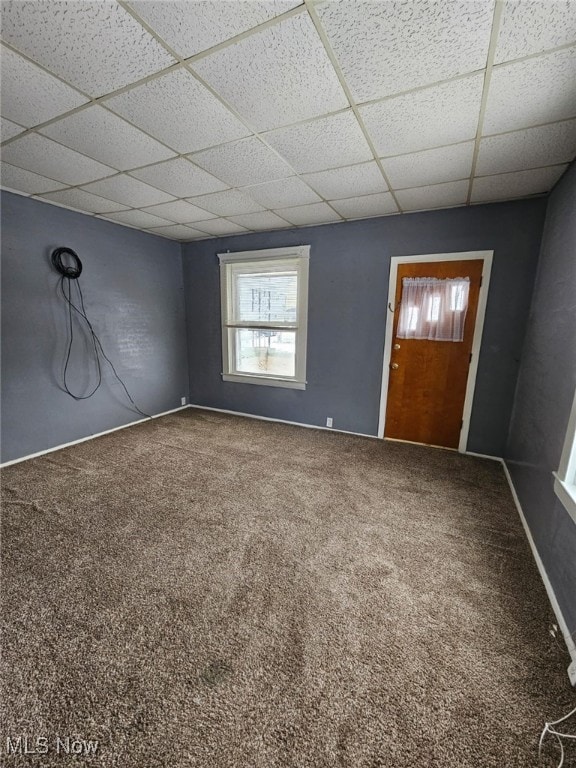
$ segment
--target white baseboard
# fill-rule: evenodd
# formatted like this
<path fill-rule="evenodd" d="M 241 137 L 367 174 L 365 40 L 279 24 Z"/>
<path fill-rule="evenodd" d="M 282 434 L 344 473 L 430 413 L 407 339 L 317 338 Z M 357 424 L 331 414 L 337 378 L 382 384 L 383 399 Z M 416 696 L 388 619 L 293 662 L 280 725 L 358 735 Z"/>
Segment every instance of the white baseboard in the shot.
<path fill-rule="evenodd" d="M 478 453 L 469 451 L 464 451 L 465 455 L 495 461 L 500 463 L 504 462 L 502 458 L 497 456 Z"/>
<path fill-rule="evenodd" d="M 284 424 L 306 428 L 351 435 L 369 438 L 378 440 L 377 435 L 373 435 L 337 429 L 335 428 L 316 425 L 300 422 L 291 421 L 241 412 L 226 409 L 211 407 L 191 403 L 189 407 L 196 409 L 212 411 L 222 413 L 244 417 L 252 419 Z"/>
<path fill-rule="evenodd" d="M 123 425 L 100 432 L 92 434 L 82 438 L 28 455 L 12 460 L 0 464 L 0 468 L 4 468 L 18 463 L 42 456 L 62 449 L 118 431 L 127 428 L 131 427 L 150 420 L 147 418 L 143 418 Z M 185 405 L 167 411 L 152 415 L 153 420 L 191 407 L 190 405 Z"/>
<path fill-rule="evenodd" d="M 546 590 L 549 600 L 572 661 L 576 663 L 576 644 L 574 638 L 570 632 L 556 597 L 555 593 L 537 549 L 529 527 L 524 514 L 509 471 L 505 461 L 501 458 L 501 462 L 518 512 L 535 561 Z"/>

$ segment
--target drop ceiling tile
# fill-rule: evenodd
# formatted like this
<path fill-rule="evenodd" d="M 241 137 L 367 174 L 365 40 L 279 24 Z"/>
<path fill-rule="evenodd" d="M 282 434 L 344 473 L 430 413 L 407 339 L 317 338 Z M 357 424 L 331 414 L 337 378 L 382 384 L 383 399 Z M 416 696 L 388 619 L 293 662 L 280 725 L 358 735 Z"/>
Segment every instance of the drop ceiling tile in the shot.
<path fill-rule="evenodd" d="M 383 165 L 391 184 L 394 189 L 413 187 L 420 187 L 441 182 L 463 179 L 470 176 L 474 147 L 474 141 L 390 158 L 383 161 Z"/>
<path fill-rule="evenodd" d="M 0 178 L 1 186 L 5 188 L 32 195 L 47 192 L 51 190 L 57 190 L 62 189 L 65 185 L 53 180 L 3 162 L 1 166 Z"/>
<path fill-rule="evenodd" d="M 7 119 L 2 117 L 0 120 L 0 141 L 5 141 L 16 136 L 26 130 L 25 128 Z"/>
<path fill-rule="evenodd" d="M 293 170 L 268 147 L 255 137 L 250 137 L 239 141 L 217 147 L 192 155 L 193 161 L 231 186 L 244 186 L 288 177 L 295 174 Z"/>
<path fill-rule="evenodd" d="M 171 160 L 134 171 L 132 175 L 144 181 L 177 197 L 190 197 L 223 189 L 227 186 L 215 177 L 183 158 Z"/>
<path fill-rule="evenodd" d="M 320 201 L 320 197 L 298 177 L 295 176 L 290 178 L 276 181 L 269 182 L 259 185 L 245 188 L 245 192 L 262 205 L 268 208 L 273 208 L 303 205 Z"/>
<path fill-rule="evenodd" d="M 174 149 L 183 154 L 249 135 L 250 131 L 206 88 L 184 69 L 178 69 L 119 95 L 106 100 L 106 106 Z"/>
<path fill-rule="evenodd" d="M 2 79 L 2 93 L 1 110 L 3 116 L 22 125 L 29 127 L 40 124 L 87 102 L 87 98 L 42 69 L 6 47 L 1 46 Z M 4 9 L 8 3 L 2 6 L 4 21 Z"/>
<path fill-rule="evenodd" d="M 571 0 L 557 0 L 550 2 L 539 0 L 507 0 L 503 9 L 495 56 L 496 63 L 514 59 L 564 45 L 576 41 L 576 4 Z"/>
<path fill-rule="evenodd" d="M 173 152 L 114 114 L 99 106 L 95 105 L 56 122 L 41 130 L 42 133 L 69 147 L 85 154 L 118 170 L 126 170 L 176 156 Z"/>
<path fill-rule="evenodd" d="M 303 173 L 323 170 L 358 163 L 372 158 L 372 153 L 353 112 L 350 110 L 343 113 L 319 119 L 296 126 L 275 130 L 265 135 L 266 140 L 299 172 Z"/>
<path fill-rule="evenodd" d="M 108 179 L 104 179 L 84 186 L 85 190 L 131 207 L 143 207 L 175 200 L 172 196 L 129 176 L 122 174 Z"/>
<path fill-rule="evenodd" d="M 184 241 L 190 241 L 195 239 L 206 238 L 207 236 L 204 232 L 178 224 L 161 227 L 157 227 L 147 230 L 151 233 L 154 233 L 174 239 Z"/>
<path fill-rule="evenodd" d="M 265 209 L 242 191 L 231 189 L 193 198 L 190 202 L 203 208 L 207 211 L 220 216 L 236 215 L 263 211 Z"/>
<path fill-rule="evenodd" d="M 298 226 L 302 226 L 327 223 L 341 221 L 341 217 L 325 202 L 315 203 L 315 204 L 279 209 L 277 213 L 291 223 Z"/>
<path fill-rule="evenodd" d="M 433 2 L 422 0 L 375 2 L 371 0 L 338 1 L 318 5 L 317 12 L 350 87 L 357 101 L 371 100 L 449 78 L 485 67 L 490 37 L 494 4 L 492 0 L 452 0 L 448 2 Z"/>
<path fill-rule="evenodd" d="M 185 224 L 208 219 L 214 215 L 198 207 L 183 200 L 178 200 L 173 202 L 156 205 L 146 209 L 147 212 L 157 215 L 176 223 Z"/>
<path fill-rule="evenodd" d="M 217 0 L 204 0 L 193 2 L 186 0 L 169 1 L 161 0 L 131 0 L 130 4 L 137 14 L 149 24 L 159 36 L 184 58 L 188 58 L 265 22 L 301 4 L 301 0 L 269 0 L 265 1 L 252 0 L 242 3 Z"/>
<path fill-rule="evenodd" d="M 234 222 L 248 229 L 255 230 L 271 230 L 287 228 L 291 225 L 275 214 L 269 211 L 228 217 Z"/>
<path fill-rule="evenodd" d="M 125 86 L 175 63 L 173 59 L 163 48 L 134 18 L 117 3 L 106 0 L 95 2 L 68 2 L 64 0 L 52 0 L 48 3 L 35 0 L 17 1 L 2 3 L 2 37 L 17 49 L 62 78 L 67 82 L 92 96 L 99 96 Z"/>
<path fill-rule="evenodd" d="M 331 202 L 332 207 L 345 218 L 352 219 L 381 216 L 394 213 L 398 213 L 398 209 L 391 194 L 388 192 L 339 200 Z"/>
<path fill-rule="evenodd" d="M 388 187 L 376 162 L 373 161 L 361 164 L 303 175 L 302 178 L 325 199 L 340 199 L 387 191 Z"/>
<path fill-rule="evenodd" d="M 167 226 L 170 222 L 162 218 L 140 210 L 130 210 L 116 213 L 112 213 L 106 214 L 106 218 L 122 223 L 143 229 L 145 228 L 149 229 L 153 227 Z"/>
<path fill-rule="evenodd" d="M 476 171 L 476 175 L 487 175 L 570 162 L 576 153 L 576 119 L 564 122 L 521 130 L 497 136 L 488 137 L 481 139 Z"/>
<path fill-rule="evenodd" d="M 98 214 L 107 213 L 124 210 L 126 206 L 109 200 L 82 190 L 77 188 L 46 193 L 40 196 L 50 201 L 58 203 L 62 205 L 80 210 Z"/>
<path fill-rule="evenodd" d="M 576 47 L 542 56 L 501 66 L 493 69 L 483 127 L 483 134 L 499 133 L 576 116 Z"/>
<path fill-rule="evenodd" d="M 348 107 L 348 102 L 318 34 L 308 14 L 302 13 L 244 39 L 193 64 L 194 69 L 257 130 L 266 130 Z"/>
<path fill-rule="evenodd" d="M 553 187 L 568 166 L 564 165 L 557 165 L 548 167 L 476 178 L 474 178 L 471 198 L 471 202 L 484 202 L 519 197 L 547 192 Z"/>
<path fill-rule="evenodd" d="M 418 188 L 403 190 L 396 193 L 399 203 L 404 211 L 427 210 L 437 208 L 451 207 L 466 204 L 469 182 L 467 181 L 456 181 Z"/>
<path fill-rule="evenodd" d="M 197 222 L 197 227 L 209 234 L 215 236 L 221 236 L 233 234 L 239 234 L 247 232 L 247 229 L 234 222 L 232 222 L 222 218 L 216 218 L 208 221 Z"/>
<path fill-rule="evenodd" d="M 482 94 L 483 75 L 474 75 L 447 83 L 361 107 L 359 112 L 380 156 L 402 154 L 463 141 L 475 138 Z"/>
<path fill-rule="evenodd" d="M 17 139 L 2 149 L 3 158 L 9 163 L 57 180 L 70 185 L 84 184 L 93 180 L 114 174 L 116 170 L 109 167 L 46 138 L 35 134 L 29 134 Z"/>

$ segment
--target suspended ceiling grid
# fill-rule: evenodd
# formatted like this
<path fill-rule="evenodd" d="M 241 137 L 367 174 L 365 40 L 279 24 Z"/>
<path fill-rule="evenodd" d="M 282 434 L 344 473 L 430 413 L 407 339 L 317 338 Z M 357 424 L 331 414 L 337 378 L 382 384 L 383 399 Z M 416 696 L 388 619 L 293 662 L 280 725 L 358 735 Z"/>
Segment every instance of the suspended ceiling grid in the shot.
<path fill-rule="evenodd" d="M 296 2 L 292 0 L 147 0 L 84 2 L 6 0 L 1 4 L 2 186 L 15 192 L 182 241 L 262 230 L 270 230 L 525 197 L 549 192 L 576 154 L 576 0 L 443 0 L 337 0 Z"/>

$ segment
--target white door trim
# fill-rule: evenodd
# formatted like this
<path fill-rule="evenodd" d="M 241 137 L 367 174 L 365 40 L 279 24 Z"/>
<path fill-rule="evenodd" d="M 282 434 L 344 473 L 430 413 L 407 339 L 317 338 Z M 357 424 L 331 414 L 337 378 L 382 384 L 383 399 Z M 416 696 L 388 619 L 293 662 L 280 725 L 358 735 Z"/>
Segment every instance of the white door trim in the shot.
<path fill-rule="evenodd" d="M 385 340 L 378 434 L 378 438 L 383 438 L 385 429 L 385 422 L 389 377 L 389 367 L 391 356 L 393 333 L 393 317 L 388 308 L 394 306 L 398 268 L 400 264 L 424 262 L 435 262 L 459 260 L 483 260 L 482 284 L 480 288 L 472 350 L 472 358 L 469 368 L 463 414 L 463 422 L 458 449 L 459 452 L 466 452 L 472 407 L 487 301 L 493 257 L 493 251 L 472 251 L 468 252 L 444 253 L 391 257 Z"/>

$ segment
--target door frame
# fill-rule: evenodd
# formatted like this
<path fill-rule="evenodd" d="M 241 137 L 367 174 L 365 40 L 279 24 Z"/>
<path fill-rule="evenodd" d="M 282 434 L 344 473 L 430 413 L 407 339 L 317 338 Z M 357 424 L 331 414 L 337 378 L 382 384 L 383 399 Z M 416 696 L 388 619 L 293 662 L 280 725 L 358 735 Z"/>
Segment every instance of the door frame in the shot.
<path fill-rule="evenodd" d="M 458 448 L 458 452 L 466 452 L 474 393 L 487 303 L 493 257 L 494 251 L 475 251 L 413 255 L 392 257 L 390 265 L 388 300 L 386 312 L 386 323 L 378 433 L 378 438 L 384 438 L 386 412 L 389 378 L 389 367 L 391 358 L 394 324 L 390 309 L 394 304 L 395 300 L 398 266 L 402 264 L 424 262 L 436 262 L 460 260 L 483 260 L 482 280 L 479 293 L 472 349 L 472 357 L 469 367 L 463 411 L 463 421 Z"/>

